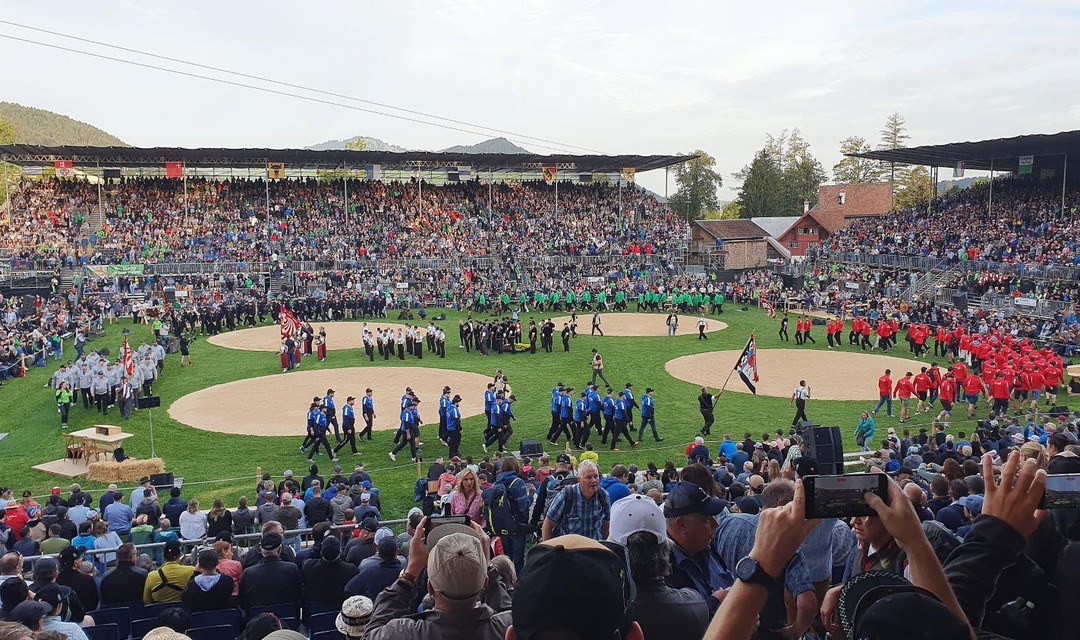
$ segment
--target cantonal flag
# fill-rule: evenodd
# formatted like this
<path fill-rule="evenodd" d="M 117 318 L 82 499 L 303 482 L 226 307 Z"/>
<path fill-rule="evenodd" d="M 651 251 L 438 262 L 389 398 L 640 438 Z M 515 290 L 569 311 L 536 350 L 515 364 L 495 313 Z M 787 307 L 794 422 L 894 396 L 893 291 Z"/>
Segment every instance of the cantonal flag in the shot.
<path fill-rule="evenodd" d="M 544 182 L 550 184 L 556 180 L 557 170 L 555 166 L 543 166 L 542 169 L 542 174 Z"/>
<path fill-rule="evenodd" d="M 128 338 L 125 336 L 122 355 L 124 371 L 124 374 L 129 378 L 133 377 L 134 373 L 134 365 L 133 352 L 129 344 Z"/>
<path fill-rule="evenodd" d="M 180 162 L 165 162 L 166 176 L 169 178 L 182 178 L 184 175 L 184 165 Z"/>
<path fill-rule="evenodd" d="M 740 377 L 752 393 L 756 395 L 756 383 L 759 381 L 756 357 L 756 346 L 754 335 L 751 334 L 735 366 L 735 370 L 739 373 Z"/>
<path fill-rule="evenodd" d="M 69 160 L 58 160 L 54 162 L 54 168 L 57 177 L 73 177 L 75 174 L 73 161 Z"/>
<path fill-rule="evenodd" d="M 296 333 L 300 330 L 300 322 L 295 314 L 283 305 L 281 305 L 279 316 L 279 322 L 281 330 L 281 337 L 284 339 Z"/>
<path fill-rule="evenodd" d="M 1032 174 L 1034 157 L 1033 155 L 1019 156 L 1018 175 Z"/>

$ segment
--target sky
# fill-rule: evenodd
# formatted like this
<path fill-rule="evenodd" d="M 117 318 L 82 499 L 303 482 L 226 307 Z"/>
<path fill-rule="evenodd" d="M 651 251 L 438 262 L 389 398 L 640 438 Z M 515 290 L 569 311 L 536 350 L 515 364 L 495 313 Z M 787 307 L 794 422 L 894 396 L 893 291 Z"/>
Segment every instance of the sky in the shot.
<path fill-rule="evenodd" d="M 703 150 L 715 157 L 724 181 L 721 199 L 734 199 L 739 185 L 733 174 L 749 162 L 768 134 L 798 127 L 827 171 L 840 159 L 839 141 L 854 134 L 876 142 L 887 115 L 897 110 L 907 119 L 912 146 L 1076 129 L 1080 119 L 1080 1 L 966 2 L 648 2 L 592 3 L 549 0 L 518 2 L 463 0 L 374 2 L 169 2 L 47 3 L 0 0 L 0 19 L 554 141 L 557 145 L 462 125 L 463 132 L 153 70 L 0 38 L 4 61 L 0 98 L 64 114 L 99 127 L 136 146 L 290 148 L 362 134 L 409 148 L 437 149 L 503 135 L 536 152 L 585 152 L 568 144 L 604 153 L 666 154 Z M 263 86 L 270 85 L 0 24 L 0 33 Z M 663 170 L 641 175 L 638 182 L 664 194 Z M 368 108 L 350 100 L 305 92 L 311 97 Z"/>

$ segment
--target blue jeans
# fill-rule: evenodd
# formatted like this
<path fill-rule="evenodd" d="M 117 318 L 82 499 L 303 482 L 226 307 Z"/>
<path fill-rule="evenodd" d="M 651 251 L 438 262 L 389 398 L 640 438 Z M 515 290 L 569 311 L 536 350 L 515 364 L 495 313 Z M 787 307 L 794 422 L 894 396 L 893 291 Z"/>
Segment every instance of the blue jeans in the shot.
<path fill-rule="evenodd" d="M 873 414 L 877 415 L 877 413 L 884 404 L 887 408 L 887 415 L 892 416 L 892 407 L 891 396 L 887 395 L 883 396 L 879 396 L 879 401 L 873 410 Z"/>
<path fill-rule="evenodd" d="M 523 533 L 500 536 L 504 553 L 513 561 L 516 571 L 520 572 L 524 570 L 525 552 L 527 534 Z"/>

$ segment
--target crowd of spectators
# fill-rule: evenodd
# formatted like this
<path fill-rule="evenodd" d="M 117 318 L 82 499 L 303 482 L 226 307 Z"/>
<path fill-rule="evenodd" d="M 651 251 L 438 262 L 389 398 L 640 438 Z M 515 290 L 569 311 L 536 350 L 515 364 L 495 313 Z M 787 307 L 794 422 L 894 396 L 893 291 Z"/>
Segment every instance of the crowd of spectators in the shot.
<path fill-rule="evenodd" d="M 276 481 L 268 475 L 232 510 L 216 499 L 207 511 L 176 486 L 167 498 L 145 478 L 130 494 L 113 485 L 97 500 L 74 484 L 66 497 L 58 487 L 41 504 L 27 491 L 17 500 L 7 488 L 0 493 L 0 619 L 77 640 L 112 616 L 109 608 L 128 607 L 133 617 L 151 610 L 161 626 L 183 635 L 207 611 L 240 610 L 232 637 L 261 639 L 277 629 L 318 629 L 328 611 L 342 636 L 370 638 L 503 638 L 511 625 L 526 637 L 794 638 L 828 633 L 846 638 L 960 637 L 1065 638 L 1071 633 L 1080 514 L 1069 499 L 1038 512 L 1047 474 L 1080 473 L 1077 421 L 1061 421 L 1028 438 L 1024 427 L 1005 419 L 980 426 L 970 439 L 889 433 L 867 462 L 870 470 L 888 474 L 888 500 L 865 496 L 876 516 L 806 520 L 802 477 L 818 474 L 817 463 L 794 430 L 733 441 L 726 433 L 714 452 L 699 438 L 688 445 L 686 460 L 641 468 L 603 460 L 593 451 L 518 459 L 512 456 L 436 459 L 417 485 L 414 506 L 397 534 L 384 524 L 378 487 L 362 465 L 324 477 L 314 464 L 303 478 L 288 470 Z M 520 562 L 512 551 L 518 543 L 531 547 Z M 890 587 L 877 595 L 864 593 L 871 586 Z M 56 553 L 29 563 L 25 557 Z"/>
<path fill-rule="evenodd" d="M 936 198 L 929 208 L 923 205 L 881 217 L 859 220 L 831 235 L 822 247 L 825 252 L 859 252 L 872 255 L 887 254 L 935 258 L 952 262 L 980 260 L 1030 265 L 1080 265 L 1080 219 L 1076 216 L 1080 205 L 1080 190 L 1073 188 L 1066 191 L 1063 209 L 1061 181 L 1008 178 L 993 181 L 991 206 L 991 183 L 987 181 Z"/>
<path fill-rule="evenodd" d="M 518 255 L 667 255 L 685 243 L 687 224 L 645 190 L 634 186 L 559 184 L 557 214 L 555 186 L 539 182 L 501 183 L 487 186 L 475 181 L 439 185 L 410 182 L 349 181 L 347 204 L 341 180 L 291 179 L 266 183 L 260 180 L 188 178 L 185 183 L 176 179 L 128 178 L 102 186 L 104 225 L 89 235 L 85 248 L 79 242 L 85 221 L 98 206 L 96 185 L 73 179 L 23 180 L 12 196 L 13 220 L 0 245 L 9 250 L 12 267 L 45 260 L 54 265 L 175 262 L 332 261 L 363 261 L 381 258 L 438 258 L 450 251 L 462 258 L 496 256 L 511 260 Z"/>

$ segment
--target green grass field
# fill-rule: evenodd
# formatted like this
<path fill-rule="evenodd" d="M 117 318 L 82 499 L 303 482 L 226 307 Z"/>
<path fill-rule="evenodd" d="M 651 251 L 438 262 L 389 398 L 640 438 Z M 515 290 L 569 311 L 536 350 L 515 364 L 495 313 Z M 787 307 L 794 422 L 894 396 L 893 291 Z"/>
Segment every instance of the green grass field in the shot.
<path fill-rule="evenodd" d="M 513 448 L 522 437 L 543 440 L 550 422 L 549 404 L 551 388 L 560 381 L 578 388 L 590 379 L 589 349 L 599 347 L 605 358 L 605 373 L 615 388 L 633 381 L 638 399 L 648 385 L 654 388 L 659 430 L 665 442 L 656 444 L 648 433 L 640 449 L 611 453 L 593 437 L 604 471 L 617 462 L 642 465 L 650 461 L 662 466 L 667 459 L 683 465 L 685 447 L 701 426 L 696 386 L 673 378 L 664 371 L 664 362 L 681 356 L 710 350 L 741 349 L 750 332 L 756 332 L 759 350 L 780 347 L 775 320 L 766 319 L 756 308 L 742 313 L 732 306 L 720 318 L 730 327 L 701 342 L 688 326 L 679 337 L 579 337 L 571 342 L 571 353 L 563 353 L 557 335 L 554 354 L 482 356 L 459 349 L 456 328 L 459 315 L 449 311 L 444 327 L 448 332 L 447 358 L 406 359 L 400 366 L 425 366 L 437 377 L 441 367 L 490 375 L 500 367 L 510 379 L 516 396 Z M 298 451 L 305 425 L 298 420 L 295 438 L 222 435 L 191 428 L 168 418 L 167 407 L 182 395 L 217 384 L 262 375 L 280 374 L 278 354 L 240 351 L 213 346 L 200 337 L 190 349 L 197 366 L 180 369 L 178 355 L 170 355 L 155 391 L 162 397 L 162 408 L 153 412 L 156 451 L 171 472 L 185 479 L 185 494 L 207 504 L 220 496 L 231 508 L 240 495 L 252 496 L 258 466 L 278 477 L 287 468 L 306 474 L 306 460 Z M 57 366 L 52 360 L 47 368 L 32 368 L 26 378 L 9 380 L 0 391 L 0 431 L 11 433 L 0 445 L 0 485 L 44 495 L 53 484 L 67 488 L 65 479 L 32 470 L 32 465 L 62 457 L 63 442 L 52 390 L 43 387 Z M 718 404 L 712 438 L 707 439 L 713 452 L 724 432 L 739 440 L 746 430 L 756 438 L 777 428 L 789 428 L 794 411 L 785 399 L 728 392 Z M 385 515 L 401 518 L 411 505 L 417 469 L 402 456 L 396 464 L 387 457 L 394 433 L 376 432 L 374 442 L 362 444 L 363 456 L 341 458 L 346 471 L 355 460 L 363 460 L 380 490 Z M 860 411 L 873 407 L 873 397 L 863 402 L 810 401 L 808 416 L 820 424 L 841 426 L 847 451 L 856 449 L 852 433 Z M 122 421 L 114 407 L 107 420 L 135 434 L 124 445 L 130 456 L 150 457 L 148 411 L 137 411 L 129 422 Z M 305 359 L 303 369 L 399 366 L 398 361 L 369 363 L 361 350 L 332 350 L 326 363 Z M 108 327 L 106 336 L 90 342 L 91 348 L 108 347 L 114 358 L 122 342 L 121 329 L 130 328 L 132 345 L 150 336 L 150 327 L 123 319 Z M 462 454 L 480 457 L 484 416 L 464 420 Z M 72 408 L 70 430 L 77 430 L 101 421 L 97 413 L 80 406 Z M 425 425 L 424 457 L 427 462 L 446 451 Z M 793 388 L 801 372 L 763 371 L 760 375 L 789 377 Z M 880 414 L 879 438 L 887 427 L 900 425 Z M 433 405 L 422 409 L 429 424 L 436 423 Z M 323 456 L 319 471 L 328 477 L 332 466 Z M 951 428 L 963 430 L 974 425 L 956 420 Z M 339 396 L 360 395 L 359 390 L 339 389 Z M 95 483 L 80 482 L 97 493 L 103 488 Z M 65 358 L 74 358 L 74 350 L 65 344 Z M 825 349 L 820 330 L 818 344 L 808 348 Z M 648 321 L 662 323 L 663 315 L 653 315 Z M 382 408 L 397 398 L 380 398 Z M 728 386 L 743 385 L 736 375 Z M 907 427 L 930 426 L 913 420 Z"/>

